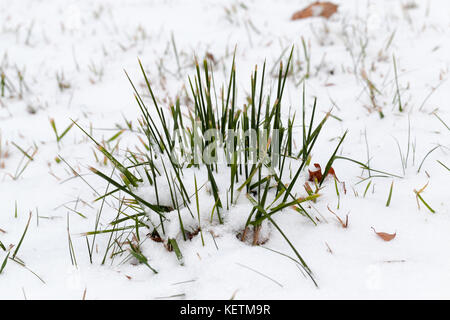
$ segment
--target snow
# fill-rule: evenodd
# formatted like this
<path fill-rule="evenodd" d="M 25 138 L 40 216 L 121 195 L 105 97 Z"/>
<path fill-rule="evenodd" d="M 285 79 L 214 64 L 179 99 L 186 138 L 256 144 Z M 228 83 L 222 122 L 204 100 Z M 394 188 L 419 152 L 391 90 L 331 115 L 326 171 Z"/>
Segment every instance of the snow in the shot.
<path fill-rule="evenodd" d="M 86 290 L 86 299 L 151 299 L 168 297 L 192 299 L 272 299 L 323 299 L 336 298 L 383 299 L 450 298 L 450 224 L 449 195 L 450 172 L 436 160 L 450 167 L 450 132 L 439 119 L 450 125 L 448 73 L 450 65 L 449 2 L 437 0 L 423 1 L 403 7 L 400 1 L 336 1 L 339 11 L 328 20 L 318 18 L 290 21 L 291 14 L 308 5 L 309 1 L 216 1 L 140 0 L 102 1 L 70 1 L 0 0 L 0 66 L 17 90 L 0 98 L 0 230 L 0 241 L 6 246 L 18 244 L 31 211 L 33 219 L 17 256 L 46 283 L 10 259 L 0 277 L 0 299 L 71 299 L 81 299 Z M 185 242 L 180 239 L 176 210 L 169 214 L 174 216 L 167 235 L 176 237 L 184 258 L 184 266 L 160 243 L 148 239 L 142 244 L 143 253 L 159 273 L 155 275 L 144 264 L 122 263 L 123 256 L 101 265 L 110 234 L 97 235 L 91 265 L 83 232 L 93 231 L 101 201 L 92 201 L 105 192 L 107 185 L 87 169 L 92 166 L 110 174 L 111 166 L 100 166 L 94 156 L 95 145 L 75 126 L 58 144 L 48 119 L 54 119 L 60 134 L 74 119 L 98 140 L 108 139 L 130 120 L 136 127 L 139 111 L 124 69 L 143 92 L 138 57 L 142 61 L 159 99 L 167 104 L 188 86 L 187 77 L 194 74 L 193 58 L 212 54 L 217 63 L 215 69 L 216 83 L 222 83 L 227 76 L 236 44 L 238 93 L 243 102 L 250 84 L 250 75 L 256 63 L 260 69 L 266 58 L 268 71 L 277 72 L 280 54 L 295 44 L 294 63 L 301 62 L 302 69 L 294 78 L 289 77 L 283 103 L 284 120 L 296 110 L 300 119 L 302 87 L 297 85 L 306 69 L 301 38 L 308 44 L 311 60 L 311 75 L 306 82 L 306 94 L 309 111 L 316 96 L 320 118 L 333 107 L 332 114 L 342 120 L 329 118 L 311 160 L 324 168 L 342 133 L 350 131 L 338 154 L 366 163 L 369 157 L 371 167 L 403 178 L 374 178 L 365 196 L 366 181 L 359 183 L 362 169 L 354 163 L 338 159 L 333 166 L 340 181 L 344 181 L 347 192 L 340 186 L 340 209 L 333 181 L 328 178 L 317 202 L 306 206 L 320 221 L 315 227 L 310 220 L 287 209 L 273 217 L 304 258 L 313 272 L 319 288 L 312 283 L 291 260 L 266 248 L 294 256 L 289 247 L 270 223 L 263 226 L 263 236 L 269 239 L 263 246 L 252 246 L 237 239 L 252 207 L 243 194 L 225 216 L 225 224 L 210 220 L 212 205 L 207 190 L 200 190 L 204 247 L 199 236 Z M 370 97 L 361 73 L 363 69 L 380 93 L 376 97 L 377 104 L 382 107 L 384 118 L 371 109 Z M 117 201 L 107 199 L 100 218 L 100 229 L 106 229 L 117 214 Z M 125 150 L 140 145 L 134 133 L 122 133 L 119 149 L 122 156 Z M 34 158 L 17 179 L 13 179 L 27 161 L 12 142 L 31 153 L 37 148 Z M 404 111 L 397 110 L 393 55 L 397 64 L 398 79 Z M 429 183 L 421 195 L 437 213 L 431 213 L 421 202 L 419 210 L 414 191 Z M 70 233 L 78 266 L 71 264 L 67 227 L 67 215 L 70 220 Z M 396 235 L 395 239 L 385 243 L 371 228 Z M 59 155 L 86 180 L 75 178 L 66 163 L 54 161 Z M 349 225 L 344 229 L 327 207 L 343 219 L 349 214 Z M 182 210 L 186 225 L 194 228 L 198 221 Z M 154 190 L 147 185 L 138 191 L 152 200 Z M 162 202 L 170 203 L 169 188 L 161 186 Z M 19 69 L 26 84 L 20 98 Z M 185 180 L 193 192 L 193 170 Z M 196 176 L 200 186 L 207 180 L 205 172 Z M 394 184 L 391 204 L 386 206 L 392 180 Z M 179 70 L 171 39 L 176 43 L 180 65 Z M 297 192 L 303 191 L 304 174 L 298 181 Z M 58 87 L 57 76 L 64 79 L 65 90 Z M 8 254 L 0 249 L 0 264 Z M 403 168 L 401 157 L 408 157 L 407 167 Z M 426 157 L 419 171 L 422 160 L 435 146 L 440 146 Z M 300 136 L 301 127 L 296 126 L 296 134 Z M 86 219 L 72 211 L 80 211 Z M 230 178 L 223 172 L 223 181 Z"/>

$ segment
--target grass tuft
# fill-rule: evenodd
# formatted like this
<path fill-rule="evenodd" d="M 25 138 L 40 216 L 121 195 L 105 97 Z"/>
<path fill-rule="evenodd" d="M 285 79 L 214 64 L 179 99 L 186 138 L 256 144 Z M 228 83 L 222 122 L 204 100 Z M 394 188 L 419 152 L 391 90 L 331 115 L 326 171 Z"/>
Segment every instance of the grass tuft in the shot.
<path fill-rule="evenodd" d="M 308 119 L 304 86 L 303 82 L 302 129 L 302 145 L 295 151 L 294 116 L 286 122 L 282 119 L 283 96 L 291 68 L 294 46 L 286 62 L 280 60 L 275 91 L 268 90 L 265 83 L 266 64 L 264 63 L 261 74 L 256 66 L 251 76 L 249 94 L 244 104 L 239 105 L 236 84 L 236 67 L 234 55 L 228 79 L 217 95 L 213 69 L 207 59 L 201 63 L 195 58 L 195 75 L 188 78 L 190 93 L 189 97 L 177 97 L 167 109 L 161 105 L 152 88 L 151 80 L 144 70 L 143 64 L 139 61 L 147 92 L 145 96 L 139 92 L 130 77 L 125 72 L 134 92 L 134 97 L 141 112 L 140 126 L 138 136 L 146 151 L 137 153 L 127 150 L 126 160 L 122 161 L 94 138 L 75 121 L 73 123 L 89 137 L 108 160 L 118 174 L 109 176 L 94 167 L 90 171 L 116 189 L 99 196 L 98 200 L 113 197 L 117 199 L 117 192 L 132 198 L 123 202 L 115 220 L 103 230 L 98 229 L 84 234 L 88 236 L 107 233 L 110 237 L 108 248 L 119 240 L 111 240 L 121 231 L 129 244 L 140 240 L 139 228 L 149 229 L 153 241 L 162 242 L 169 251 L 173 251 L 182 265 L 183 257 L 177 242 L 190 240 L 199 233 L 204 246 L 200 206 L 210 206 L 211 222 L 226 223 L 229 215 L 244 191 L 251 208 L 240 239 L 244 241 L 251 230 L 253 235 L 252 245 L 259 245 L 265 241 L 259 238 L 264 224 L 271 224 L 280 233 L 294 253 L 300 266 L 317 286 L 311 270 L 302 256 L 275 220 L 275 215 L 287 209 L 292 209 L 316 224 L 311 214 L 302 206 L 305 202 L 314 201 L 320 196 L 318 192 L 335 160 L 339 158 L 337 154 L 348 132 L 343 134 L 326 165 L 323 177 L 316 187 L 316 192 L 307 192 L 307 196 L 301 197 L 294 192 L 302 187 L 304 182 L 299 183 L 304 171 L 311 161 L 312 152 L 331 112 L 326 113 L 322 119 L 316 120 L 317 100 L 316 98 Z M 167 235 L 164 227 L 172 213 L 176 215 L 179 226 L 179 236 Z M 136 245 L 131 245 L 130 254 L 155 272 Z M 142 186 L 150 186 L 154 193 L 154 197 L 143 197 L 139 191 Z M 197 231 L 189 232 L 186 220 L 189 216 L 198 222 Z M 200 199 L 199 190 L 205 187 L 209 193 L 209 200 Z M 181 101 L 192 101 L 192 108 L 182 111 Z M 171 204 L 163 204 L 161 187 L 165 189 L 165 198 L 170 197 Z M 122 249 L 116 248 L 111 256 L 127 252 Z M 197 178 L 201 175 L 205 180 L 199 189 Z M 122 131 L 118 131 L 108 142 L 118 138 Z M 304 55 L 309 57 L 306 46 L 303 40 Z M 90 257 L 93 246 L 87 240 Z M 147 99 L 152 104 L 151 111 L 147 104 Z M 172 38 L 174 53 L 177 46 Z M 284 173 L 289 167 L 289 177 Z M 196 189 L 191 195 L 187 192 Z M 296 167 L 295 175 L 291 170 Z"/>

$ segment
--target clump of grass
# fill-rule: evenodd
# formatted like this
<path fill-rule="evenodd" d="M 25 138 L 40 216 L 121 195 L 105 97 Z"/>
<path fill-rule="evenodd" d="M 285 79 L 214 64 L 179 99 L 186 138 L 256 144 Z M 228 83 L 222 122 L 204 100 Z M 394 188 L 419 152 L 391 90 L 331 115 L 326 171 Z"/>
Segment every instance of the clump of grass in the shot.
<path fill-rule="evenodd" d="M 0 274 L 2 273 L 5 268 L 9 259 L 19 264 L 24 267 L 35 275 L 43 282 L 43 280 L 32 271 L 26 267 L 25 263 L 20 259 L 17 256 L 27 233 L 31 221 L 32 215 L 31 211 L 23 233 L 11 256 L 11 251 L 10 251 L 12 248 L 9 249 L 7 254 L 2 263 L 0 266 Z M 4 250 L 2 251 L 7 251 L 6 247 L 0 241 L 0 247 Z"/>
<path fill-rule="evenodd" d="M 264 62 L 261 74 L 256 66 L 251 76 L 249 95 L 245 104 L 239 106 L 236 85 L 236 67 L 234 56 L 227 82 L 217 91 L 211 66 L 206 59 L 200 64 L 196 59 L 194 78 L 188 78 L 192 105 L 187 114 L 181 110 L 180 97 L 167 109 L 161 106 L 152 88 L 151 83 L 140 61 L 139 63 L 152 106 L 151 110 L 127 74 L 134 92 L 134 96 L 142 114 L 139 131 L 140 141 L 145 147 L 144 153 L 127 151 L 126 162 L 120 162 L 105 144 L 101 144 L 80 126 L 74 122 L 92 141 L 114 167 L 113 175 L 109 175 L 95 168 L 91 168 L 92 172 L 109 184 L 113 188 L 97 199 L 103 201 L 111 197 L 118 198 L 119 191 L 131 198 L 124 201 L 125 210 L 120 209 L 116 218 L 105 230 L 99 230 L 97 222 L 95 231 L 86 233 L 86 236 L 104 233 L 114 234 L 110 242 L 118 245 L 112 249 L 111 257 L 125 253 L 120 240 L 131 243 L 135 237 L 139 242 L 139 228 L 150 229 L 150 238 L 157 242 L 163 242 L 168 250 L 174 252 L 178 260 L 183 264 L 183 256 L 177 241 L 189 241 L 199 232 L 204 246 L 199 198 L 199 190 L 205 187 L 210 195 L 210 221 L 221 224 L 226 223 L 227 215 L 239 201 L 243 191 L 252 208 L 249 213 L 240 238 L 244 242 L 249 231 L 253 233 L 252 245 L 261 245 L 260 232 L 265 223 L 271 224 L 287 242 L 303 269 L 316 285 L 312 271 L 291 241 L 275 220 L 275 215 L 287 209 L 292 209 L 316 224 L 314 219 L 302 204 L 309 201 L 314 201 L 320 196 L 318 192 L 333 164 L 347 132 L 339 140 L 326 165 L 323 177 L 318 183 L 316 192 L 312 192 L 303 197 L 296 194 L 294 189 L 311 159 L 312 151 L 329 116 L 329 112 L 319 121 L 315 120 L 317 99 L 315 99 L 310 117 L 306 116 L 305 89 L 303 93 L 302 119 L 303 135 L 301 147 L 298 151 L 294 150 L 293 118 L 286 122 L 282 120 L 283 95 L 291 64 L 294 47 L 285 65 L 281 60 L 274 94 L 267 90 L 265 83 L 266 66 Z M 179 237 L 167 234 L 166 227 L 171 212 L 176 214 L 179 227 Z M 134 244 L 127 253 L 149 267 L 148 261 Z M 153 199 L 144 198 L 139 191 L 144 184 L 155 190 Z M 169 191 L 170 203 L 161 203 L 161 183 Z M 190 217 L 199 224 L 191 232 L 183 219 Z M 294 175 L 285 176 L 286 167 L 297 167 Z M 197 179 L 202 173 L 206 180 L 198 189 Z M 87 241 L 91 257 L 93 246 Z M 190 187 L 193 183 L 195 190 L 192 194 Z M 193 182 L 187 180 L 191 173 Z"/>
<path fill-rule="evenodd" d="M 61 92 L 67 89 L 70 89 L 71 87 L 71 86 L 70 82 L 66 80 L 65 76 L 63 71 L 56 73 L 56 80 L 59 88 Z"/>
<path fill-rule="evenodd" d="M 17 66 L 12 67 L 8 68 L 0 66 L 0 98 L 5 98 L 6 97 L 12 99 L 23 99 L 26 93 L 32 92 L 31 91 L 25 79 L 25 68 L 21 69 Z"/>
<path fill-rule="evenodd" d="M 369 112 L 376 111 L 379 115 L 381 119 L 384 118 L 384 114 L 382 110 L 382 109 L 377 102 L 377 96 L 381 94 L 380 90 L 376 87 L 374 83 L 369 77 L 365 71 L 364 70 L 361 72 L 361 76 L 365 83 L 369 93 L 369 95 L 371 106 L 370 108 L 368 107 Z"/>

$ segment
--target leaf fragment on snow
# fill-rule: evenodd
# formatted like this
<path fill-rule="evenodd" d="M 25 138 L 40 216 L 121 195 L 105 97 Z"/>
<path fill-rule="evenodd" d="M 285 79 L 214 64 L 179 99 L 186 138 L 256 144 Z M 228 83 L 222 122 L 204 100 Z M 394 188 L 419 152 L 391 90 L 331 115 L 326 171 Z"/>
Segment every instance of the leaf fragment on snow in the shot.
<path fill-rule="evenodd" d="M 320 16 L 328 19 L 332 15 L 337 12 L 338 5 L 335 4 L 331 2 L 324 2 L 316 1 L 302 10 L 295 12 L 291 18 L 291 20 L 306 19 L 304 18 L 314 17 L 318 17 Z"/>
<path fill-rule="evenodd" d="M 372 229 L 379 237 L 385 241 L 389 241 L 393 240 L 396 236 L 396 233 L 392 234 L 387 233 L 383 232 L 377 232 L 372 226 Z"/>
<path fill-rule="evenodd" d="M 308 169 L 309 175 L 309 181 L 314 182 L 315 180 L 320 181 L 322 180 L 322 176 L 321 167 L 318 163 L 314 163 L 314 168 L 315 166 L 316 170 L 312 171 Z"/>
<path fill-rule="evenodd" d="M 308 181 L 313 182 L 316 180 L 319 181 L 321 181 L 323 176 L 320 164 L 316 163 L 314 163 L 315 170 L 309 170 L 308 168 L 309 176 Z M 330 168 L 327 175 L 331 175 L 335 177 L 338 182 L 339 182 L 339 178 L 338 180 L 337 177 L 333 168 L 331 166 Z"/>

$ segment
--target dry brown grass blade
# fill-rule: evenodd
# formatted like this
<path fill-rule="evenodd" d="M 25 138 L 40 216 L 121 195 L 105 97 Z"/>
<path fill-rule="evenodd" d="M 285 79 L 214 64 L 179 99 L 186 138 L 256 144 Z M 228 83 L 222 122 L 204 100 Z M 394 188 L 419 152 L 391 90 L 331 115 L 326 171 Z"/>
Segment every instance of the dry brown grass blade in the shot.
<path fill-rule="evenodd" d="M 348 226 L 348 218 L 349 214 L 346 215 L 346 220 L 345 222 L 334 212 L 328 207 L 330 206 L 327 206 L 328 210 L 335 216 L 343 228 L 347 228 Z"/>

